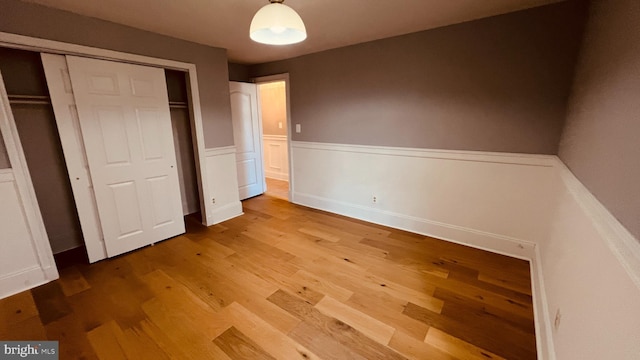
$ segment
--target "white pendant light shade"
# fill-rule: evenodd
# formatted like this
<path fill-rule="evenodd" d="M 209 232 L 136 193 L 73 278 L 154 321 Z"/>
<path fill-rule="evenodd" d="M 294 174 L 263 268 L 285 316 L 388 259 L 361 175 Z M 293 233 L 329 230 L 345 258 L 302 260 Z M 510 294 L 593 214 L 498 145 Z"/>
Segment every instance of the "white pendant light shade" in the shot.
<path fill-rule="evenodd" d="M 299 15 L 291 8 L 277 0 L 271 0 L 271 3 L 263 7 L 254 15 L 250 28 L 250 38 L 256 42 L 273 45 L 285 45 L 297 43 L 305 40 L 307 36 L 305 27 L 303 22 Z"/>

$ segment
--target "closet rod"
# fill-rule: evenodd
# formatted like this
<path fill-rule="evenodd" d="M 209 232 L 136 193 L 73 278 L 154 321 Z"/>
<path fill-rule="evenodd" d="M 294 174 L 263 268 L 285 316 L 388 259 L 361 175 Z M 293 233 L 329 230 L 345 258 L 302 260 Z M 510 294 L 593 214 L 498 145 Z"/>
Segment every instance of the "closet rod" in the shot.
<path fill-rule="evenodd" d="M 8 95 L 9 100 L 10 104 L 18 104 L 47 105 L 51 104 L 50 98 L 48 96 L 34 95 Z"/>
<path fill-rule="evenodd" d="M 172 108 L 187 108 L 188 106 L 189 105 L 185 102 L 176 102 L 170 101 L 169 103 L 169 107 Z"/>
<path fill-rule="evenodd" d="M 50 98 L 48 96 L 34 95 L 8 95 L 9 101 L 12 104 L 44 104 L 46 105 L 51 104 Z M 186 102 L 169 102 L 170 108 L 187 108 L 188 106 Z"/>

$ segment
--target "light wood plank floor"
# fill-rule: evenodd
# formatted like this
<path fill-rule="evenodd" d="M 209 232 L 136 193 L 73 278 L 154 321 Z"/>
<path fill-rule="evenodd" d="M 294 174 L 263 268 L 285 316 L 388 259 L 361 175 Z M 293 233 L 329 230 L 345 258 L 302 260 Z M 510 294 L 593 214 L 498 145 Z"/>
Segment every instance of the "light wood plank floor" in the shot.
<path fill-rule="evenodd" d="M 188 234 L 93 265 L 77 264 L 61 269 L 61 280 L 0 300 L 0 340 L 60 340 L 61 359 L 403 359 L 536 359 L 529 267 L 527 262 L 298 206 L 264 195 L 244 202 L 244 216 L 207 228 L 188 218 Z"/>
<path fill-rule="evenodd" d="M 281 180 L 269 178 L 265 178 L 266 183 L 267 187 L 265 194 L 274 197 L 286 200 L 288 200 L 289 182 Z"/>

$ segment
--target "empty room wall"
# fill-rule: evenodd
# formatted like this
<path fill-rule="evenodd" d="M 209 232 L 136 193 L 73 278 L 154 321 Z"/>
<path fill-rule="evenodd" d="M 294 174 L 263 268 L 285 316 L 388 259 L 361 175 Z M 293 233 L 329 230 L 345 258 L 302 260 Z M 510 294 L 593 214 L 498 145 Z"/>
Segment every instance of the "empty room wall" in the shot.
<path fill-rule="evenodd" d="M 198 78 L 205 142 L 205 148 L 222 147 L 232 145 L 233 139 L 228 86 L 228 70 L 226 50 L 197 44 L 105 21 L 15 0 L 0 0 L 0 12 L 2 16 L 0 23 L 0 31 L 58 41 L 160 58 L 192 63 L 197 66 Z"/>
<path fill-rule="evenodd" d="M 583 4 L 573 1 L 426 31 L 317 53 L 283 61 L 251 66 L 251 76 L 262 76 L 286 72 L 290 73 L 292 122 L 302 124 L 302 132 L 291 134 L 294 141 L 425 148 L 548 154 L 556 154 L 565 115 L 566 105 L 583 22 Z"/>
<path fill-rule="evenodd" d="M 636 238 L 640 238 L 640 142 L 640 2 L 632 0 L 594 1 L 590 10 L 590 17 L 578 66 L 565 128 L 562 138 L 559 155 L 572 171 Z"/>

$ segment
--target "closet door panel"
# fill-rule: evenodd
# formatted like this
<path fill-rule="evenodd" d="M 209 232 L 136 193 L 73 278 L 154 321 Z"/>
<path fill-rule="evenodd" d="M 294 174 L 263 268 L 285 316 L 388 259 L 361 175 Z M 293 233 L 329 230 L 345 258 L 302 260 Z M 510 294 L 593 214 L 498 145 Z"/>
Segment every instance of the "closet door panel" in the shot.
<path fill-rule="evenodd" d="M 81 131 L 85 146 L 106 248 L 108 256 L 113 256 L 184 233 L 180 194 L 164 73 L 161 69 L 68 56 L 67 61 L 78 112 Z"/>
<path fill-rule="evenodd" d="M 65 55 L 59 55 L 42 53 L 41 58 L 54 112 L 68 174 L 70 180 L 75 204 L 88 256 L 90 262 L 95 262 L 107 258 L 93 187 L 90 176 L 88 164 L 74 97 Z"/>

